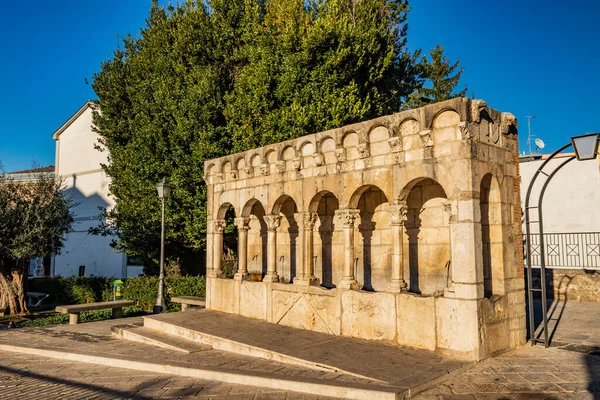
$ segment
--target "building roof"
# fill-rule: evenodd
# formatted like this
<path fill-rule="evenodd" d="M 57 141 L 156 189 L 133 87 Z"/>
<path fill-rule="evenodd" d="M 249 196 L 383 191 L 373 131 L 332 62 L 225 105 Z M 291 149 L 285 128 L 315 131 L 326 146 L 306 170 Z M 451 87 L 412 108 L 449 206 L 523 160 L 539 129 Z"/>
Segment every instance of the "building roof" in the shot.
<path fill-rule="evenodd" d="M 49 166 L 37 168 L 25 170 L 16 171 L 7 173 L 8 175 L 23 174 L 31 174 L 40 173 L 51 172 L 55 172 L 55 168 L 52 164 L 51 166 Z"/>
<path fill-rule="evenodd" d="M 89 100 L 79 109 L 64 123 L 52 134 L 53 139 L 57 140 L 61 133 L 65 131 L 74 121 L 86 111 L 88 107 L 92 107 L 93 105 L 93 101 Z"/>

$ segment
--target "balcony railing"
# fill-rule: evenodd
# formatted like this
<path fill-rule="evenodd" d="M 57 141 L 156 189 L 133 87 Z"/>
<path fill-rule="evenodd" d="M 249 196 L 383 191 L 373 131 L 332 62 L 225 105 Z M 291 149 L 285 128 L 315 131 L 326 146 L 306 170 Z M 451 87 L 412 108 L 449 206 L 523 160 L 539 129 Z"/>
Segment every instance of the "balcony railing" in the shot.
<path fill-rule="evenodd" d="M 587 232 L 583 233 L 548 233 L 544 234 L 544 240 L 546 268 L 565 269 L 600 269 L 600 232 Z M 531 246 L 532 250 L 531 259 L 531 263 L 534 269 L 540 266 L 540 256 L 541 248 L 539 240 L 539 235 L 535 233 L 531 235 Z"/>

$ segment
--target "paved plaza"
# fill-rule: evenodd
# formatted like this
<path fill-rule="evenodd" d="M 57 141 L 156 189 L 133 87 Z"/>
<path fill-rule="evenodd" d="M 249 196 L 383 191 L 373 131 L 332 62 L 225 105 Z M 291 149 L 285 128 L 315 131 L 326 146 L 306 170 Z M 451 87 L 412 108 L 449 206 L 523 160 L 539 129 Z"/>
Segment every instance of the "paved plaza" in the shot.
<path fill-rule="evenodd" d="M 183 399 L 246 400 L 268 400 L 318 399 L 322 397 L 283 391 L 240 385 L 227 384 L 219 382 L 137 371 L 42 357 L 0 351 L 0 399 L 97 399 Z"/>
<path fill-rule="evenodd" d="M 551 307 L 551 329 L 553 333 L 553 347 L 546 349 L 541 345 L 529 346 L 485 360 L 475 365 L 432 382 L 420 393 L 411 392 L 418 400 L 447 399 L 600 399 L 600 358 L 597 346 L 600 315 L 600 303 L 555 303 Z M 50 358 L 20 353 L 0 351 L 0 399 L 131 398 L 298 399 L 314 399 L 318 396 L 282 390 L 219 382 L 209 379 L 193 378 Z M 49 349 L 72 353 L 110 356 L 122 360 L 123 366 L 131 360 L 136 360 L 185 365 L 217 371 L 233 371 L 240 374 L 287 377 L 299 380 L 336 382 L 340 386 L 374 384 L 374 381 L 338 372 L 317 370 L 306 367 L 240 355 L 214 349 L 186 355 L 142 344 L 115 339 L 109 333 L 111 325 L 127 323 L 141 324 L 141 317 L 73 325 L 0 331 L 0 345 L 10 344 L 33 349 Z M 414 373 L 415 368 L 403 364 L 390 371 L 379 370 L 378 379 L 394 373 L 398 380 Z M 369 363 L 363 359 L 355 364 L 375 365 L 385 354 L 374 355 Z M 315 350 L 327 341 L 313 343 Z"/>

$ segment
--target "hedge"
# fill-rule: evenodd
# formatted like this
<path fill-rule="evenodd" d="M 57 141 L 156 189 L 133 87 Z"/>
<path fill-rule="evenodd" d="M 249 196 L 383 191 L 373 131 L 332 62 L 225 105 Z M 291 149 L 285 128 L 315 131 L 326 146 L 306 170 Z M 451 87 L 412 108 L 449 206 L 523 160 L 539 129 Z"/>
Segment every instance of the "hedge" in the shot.
<path fill-rule="evenodd" d="M 53 278 L 36 278 L 28 280 L 28 291 L 41 292 L 50 294 L 50 298 L 44 303 L 58 305 L 91 303 L 101 301 L 108 301 L 113 299 L 113 284 L 114 278 L 96 277 L 76 277 L 66 278 L 57 277 Z M 138 303 L 132 309 L 136 311 L 151 310 L 156 301 L 158 286 L 158 276 L 143 276 L 125 279 L 122 288 L 122 299 L 134 300 Z M 180 311 L 180 304 L 170 303 L 170 297 L 181 296 L 194 296 L 205 297 L 206 280 L 204 276 L 182 276 L 165 278 L 165 297 L 169 311 Z"/>

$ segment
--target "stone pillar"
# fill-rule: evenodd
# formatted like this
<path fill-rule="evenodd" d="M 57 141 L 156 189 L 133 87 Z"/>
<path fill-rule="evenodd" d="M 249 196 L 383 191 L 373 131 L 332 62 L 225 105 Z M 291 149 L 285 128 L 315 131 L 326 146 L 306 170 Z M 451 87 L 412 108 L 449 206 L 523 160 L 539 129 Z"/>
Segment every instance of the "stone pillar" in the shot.
<path fill-rule="evenodd" d="M 303 257 L 301 268 L 302 273 L 294 280 L 294 284 L 303 285 L 301 286 L 319 285 L 319 280 L 314 276 L 313 249 L 313 243 L 314 227 L 318 216 L 316 213 L 308 212 L 296 214 L 302 219 L 302 235 Z"/>
<path fill-rule="evenodd" d="M 267 272 L 262 282 L 278 282 L 279 278 L 276 267 L 277 259 L 277 230 L 280 225 L 280 221 L 281 217 L 277 215 L 266 215 L 263 217 L 267 227 L 268 234 L 267 239 Z"/>
<path fill-rule="evenodd" d="M 338 210 L 335 212 L 342 222 L 344 232 L 345 246 L 344 248 L 345 252 L 343 275 L 341 282 L 336 287 L 347 289 L 358 289 L 358 283 L 355 278 L 354 273 L 354 224 L 356 219 L 359 218 L 359 210 L 355 209 L 346 209 L 342 210 Z"/>
<path fill-rule="evenodd" d="M 237 280 L 241 280 L 248 276 L 247 263 L 247 255 L 248 237 L 249 223 L 250 219 L 246 217 L 241 217 L 239 218 L 235 218 L 235 224 L 238 230 L 238 270 L 234 277 Z"/>
<path fill-rule="evenodd" d="M 457 206 L 454 210 L 449 201 L 446 207 L 450 217 L 450 229 L 452 272 L 452 284 L 445 293 L 445 297 L 450 297 L 466 299 L 478 299 L 484 297 L 483 284 L 483 264 L 479 192 L 463 191 L 456 202 Z"/>
<path fill-rule="evenodd" d="M 226 226 L 226 221 L 222 219 L 217 220 L 213 220 L 213 272 L 213 276 L 218 276 L 222 274 L 222 264 L 223 242 L 223 231 Z"/>
<path fill-rule="evenodd" d="M 212 277 L 216 276 L 214 273 L 213 257 L 214 253 L 213 245 L 214 247 L 213 234 L 213 221 L 208 219 L 207 224 L 207 235 L 205 252 L 206 256 L 206 273 L 207 277 Z"/>
<path fill-rule="evenodd" d="M 404 235 L 404 223 L 406 219 L 408 210 L 406 202 L 400 202 L 399 204 L 389 205 L 387 210 L 391 213 L 392 244 L 392 274 L 390 283 L 386 291 L 393 293 L 399 293 L 403 291 L 406 291 L 407 285 L 404 279 L 403 239 Z"/>

